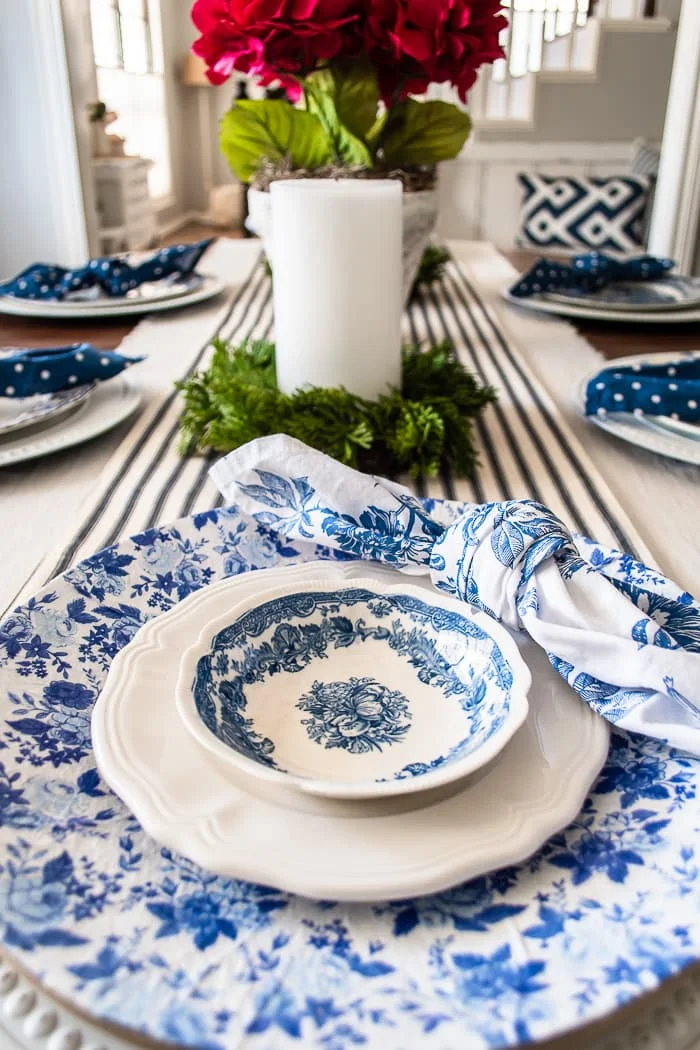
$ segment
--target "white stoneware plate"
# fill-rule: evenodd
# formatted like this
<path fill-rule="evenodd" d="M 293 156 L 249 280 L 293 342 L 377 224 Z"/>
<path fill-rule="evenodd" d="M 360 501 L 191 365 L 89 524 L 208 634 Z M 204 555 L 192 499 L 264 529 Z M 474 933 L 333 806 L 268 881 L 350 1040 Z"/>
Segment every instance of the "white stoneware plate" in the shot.
<path fill-rule="evenodd" d="M 138 407 L 141 401 L 141 394 L 131 379 L 121 375 L 109 380 L 99 383 L 89 400 L 69 415 L 62 418 L 52 425 L 35 432 L 8 437 L 0 443 L 0 467 L 11 465 L 43 456 L 87 441 L 113 428 L 131 415 Z"/>
<path fill-rule="evenodd" d="M 599 320 L 607 322 L 622 322 L 628 324 L 662 324 L 669 325 L 686 324 L 700 325 L 700 308 L 695 306 L 674 310 L 606 309 L 557 301 L 540 296 L 532 296 L 521 298 L 512 295 L 509 289 L 505 289 L 502 293 L 503 298 L 512 305 L 532 312 L 589 320 Z"/>
<path fill-rule="evenodd" d="M 615 282 L 597 291 L 585 292 L 572 289 L 543 293 L 543 298 L 549 301 L 604 310 L 643 312 L 673 311 L 682 310 L 700 306 L 700 279 L 675 275 L 670 275 L 663 279 L 656 281 L 623 281 Z"/>
<path fill-rule="evenodd" d="M 204 276 L 194 289 L 173 296 L 172 292 L 163 298 L 144 295 L 136 298 L 98 299 L 91 301 L 47 301 L 20 299 L 10 296 L 0 296 L 0 313 L 31 317 L 58 319 L 97 318 L 118 317 L 180 309 L 204 302 L 220 294 L 227 286 L 216 277 Z"/>
<path fill-rule="evenodd" d="M 97 303 L 104 305 L 109 304 L 121 305 L 131 302 L 149 303 L 176 298 L 190 294 L 201 287 L 205 279 L 202 274 L 192 273 L 188 275 L 174 274 L 167 278 L 154 281 L 146 281 L 117 297 L 109 296 L 98 286 L 69 294 L 60 302 L 89 309 Z"/>
<path fill-rule="evenodd" d="M 175 695 L 179 662 L 175 657 L 201 628 L 231 610 L 232 584 L 227 580 L 198 592 L 170 612 L 149 621 L 114 661 L 92 716 L 92 735 L 97 765 L 105 778 L 153 838 L 215 873 L 275 886 L 311 898 L 354 901 L 375 901 L 437 892 L 494 869 L 521 861 L 575 817 L 607 754 L 609 735 L 607 724 L 580 701 L 548 663 L 545 654 L 530 642 L 521 650 L 533 676 L 528 719 L 498 759 L 474 777 L 429 793 L 361 802 L 299 797 L 271 784 L 258 784 L 254 793 L 194 740 L 176 714 Z M 344 581 L 368 577 L 368 565 L 346 566 L 328 563 L 328 578 Z M 318 565 L 274 570 L 277 582 L 299 582 L 319 575 Z M 261 592 L 261 571 L 237 577 L 237 599 Z M 369 575 L 378 581 L 395 582 L 394 573 L 370 567 Z M 436 593 L 426 580 L 426 594 Z"/>
<path fill-rule="evenodd" d="M 689 464 L 700 465 L 700 441 L 696 435 L 677 429 L 680 423 L 667 417 L 635 416 L 629 413 L 609 413 L 606 417 L 585 416 L 588 421 L 616 437 L 652 452 Z M 678 353 L 663 353 L 650 355 L 635 355 L 614 360 L 616 365 L 627 366 L 638 364 L 660 364 L 678 359 Z M 587 385 L 598 373 L 592 373 L 583 380 L 578 389 L 578 403 L 581 414 L 585 415 L 585 398 Z M 699 430 L 692 423 L 683 426 Z"/>
<path fill-rule="evenodd" d="M 176 690 L 177 709 L 186 727 L 200 744 L 245 776 L 313 795 L 347 799 L 380 798 L 430 790 L 474 773 L 497 756 L 526 719 L 531 676 L 507 630 L 491 618 L 450 597 L 396 580 L 387 585 L 368 577 L 344 586 L 327 577 L 325 563 L 317 563 L 319 577 L 278 586 L 247 599 L 237 599 L 237 578 L 230 579 L 231 606 L 224 616 L 209 624 L 183 658 Z"/>
<path fill-rule="evenodd" d="M 40 394 L 24 398 L 0 397 L 0 440 L 30 427 L 52 425 L 60 419 L 73 412 L 88 400 L 95 387 L 94 382 L 70 389 L 48 394 Z"/>
<path fill-rule="evenodd" d="M 661 429 L 665 432 L 669 432 L 696 441 L 700 441 L 700 423 L 695 423 L 669 417 L 665 416 L 645 416 L 648 425 Z"/>

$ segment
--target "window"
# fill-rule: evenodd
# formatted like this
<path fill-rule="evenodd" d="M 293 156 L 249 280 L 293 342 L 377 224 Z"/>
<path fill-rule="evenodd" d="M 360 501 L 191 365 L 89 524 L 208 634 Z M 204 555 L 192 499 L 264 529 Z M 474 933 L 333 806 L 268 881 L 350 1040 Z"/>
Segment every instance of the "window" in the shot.
<path fill-rule="evenodd" d="M 165 94 L 165 85 L 160 13 L 160 0 L 91 0 L 92 35 L 100 99 L 120 117 L 109 129 L 126 138 L 127 152 L 149 158 L 154 162 L 149 175 L 151 194 L 156 200 L 168 197 L 172 190 L 172 174 Z"/>

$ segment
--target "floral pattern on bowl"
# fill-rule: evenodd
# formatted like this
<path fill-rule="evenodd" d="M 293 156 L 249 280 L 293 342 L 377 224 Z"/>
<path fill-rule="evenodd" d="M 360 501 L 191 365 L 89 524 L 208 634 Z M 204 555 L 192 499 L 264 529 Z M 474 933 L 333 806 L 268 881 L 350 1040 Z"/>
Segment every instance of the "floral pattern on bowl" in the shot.
<path fill-rule="evenodd" d="M 313 581 L 303 590 L 270 593 L 232 612 L 225 621 L 211 626 L 184 658 L 177 690 L 178 709 L 187 727 L 201 743 L 245 776 L 280 781 L 309 793 L 348 798 L 398 794 L 436 786 L 472 773 L 499 753 L 526 717 L 529 674 L 508 634 L 486 617 L 474 616 L 455 601 L 437 594 L 429 600 L 417 588 L 383 589 L 374 582 L 338 590 L 326 581 Z"/>

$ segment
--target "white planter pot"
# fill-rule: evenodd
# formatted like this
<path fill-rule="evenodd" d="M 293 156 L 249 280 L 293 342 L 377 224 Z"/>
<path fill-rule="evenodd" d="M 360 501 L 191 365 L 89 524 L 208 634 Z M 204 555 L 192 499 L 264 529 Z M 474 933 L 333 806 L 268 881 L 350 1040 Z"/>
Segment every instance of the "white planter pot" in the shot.
<path fill-rule="evenodd" d="M 438 197 L 436 189 L 404 194 L 404 243 L 403 256 L 404 278 L 404 301 L 407 302 L 423 253 L 429 242 L 437 221 Z M 245 224 L 250 231 L 265 240 L 269 234 L 270 214 L 270 196 L 268 192 L 254 189 L 248 189 L 248 206 L 249 214 Z"/>

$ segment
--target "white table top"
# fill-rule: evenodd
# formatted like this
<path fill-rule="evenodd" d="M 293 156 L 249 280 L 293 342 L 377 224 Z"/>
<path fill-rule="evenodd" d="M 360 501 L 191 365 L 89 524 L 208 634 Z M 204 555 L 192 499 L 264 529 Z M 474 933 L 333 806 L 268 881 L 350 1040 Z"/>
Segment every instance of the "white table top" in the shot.
<path fill-rule="evenodd" d="M 665 572 L 691 591 L 700 592 L 700 548 L 697 543 L 700 469 L 668 461 L 615 441 L 580 418 L 574 404 L 578 381 L 602 362 L 597 353 L 564 322 L 539 317 L 526 318 L 502 301 L 500 292 L 515 272 L 490 245 L 459 242 L 450 245 L 457 259 L 467 265 L 482 294 L 558 406 Z M 0 523 L 5 555 L 0 590 L 0 610 L 39 586 L 40 564 L 48 552 L 68 541 L 98 486 L 98 478 L 129 431 L 130 423 L 84 446 L 0 473 Z M 605 1024 L 557 1042 L 561 1050 L 646 1047 L 650 1050 L 689 1050 L 700 1045 L 692 1040 L 700 1033 L 700 968 L 689 972 Z M 6 961 L 0 968 L 0 1046 L 13 1050 L 71 1050 L 86 1049 L 123 1050 L 140 1044 L 101 1031 L 47 998 Z M 198 335 L 205 314 L 208 326 L 226 306 L 216 302 L 169 318 L 144 321 L 126 342 L 126 352 L 150 340 L 149 359 L 134 371 L 146 394 L 145 414 L 153 410 L 160 396 L 181 372 L 182 348 Z M 259 253 L 259 243 L 225 241 L 213 246 L 213 261 L 235 281 L 242 279 Z M 34 575 L 28 591 L 25 583 Z"/>

